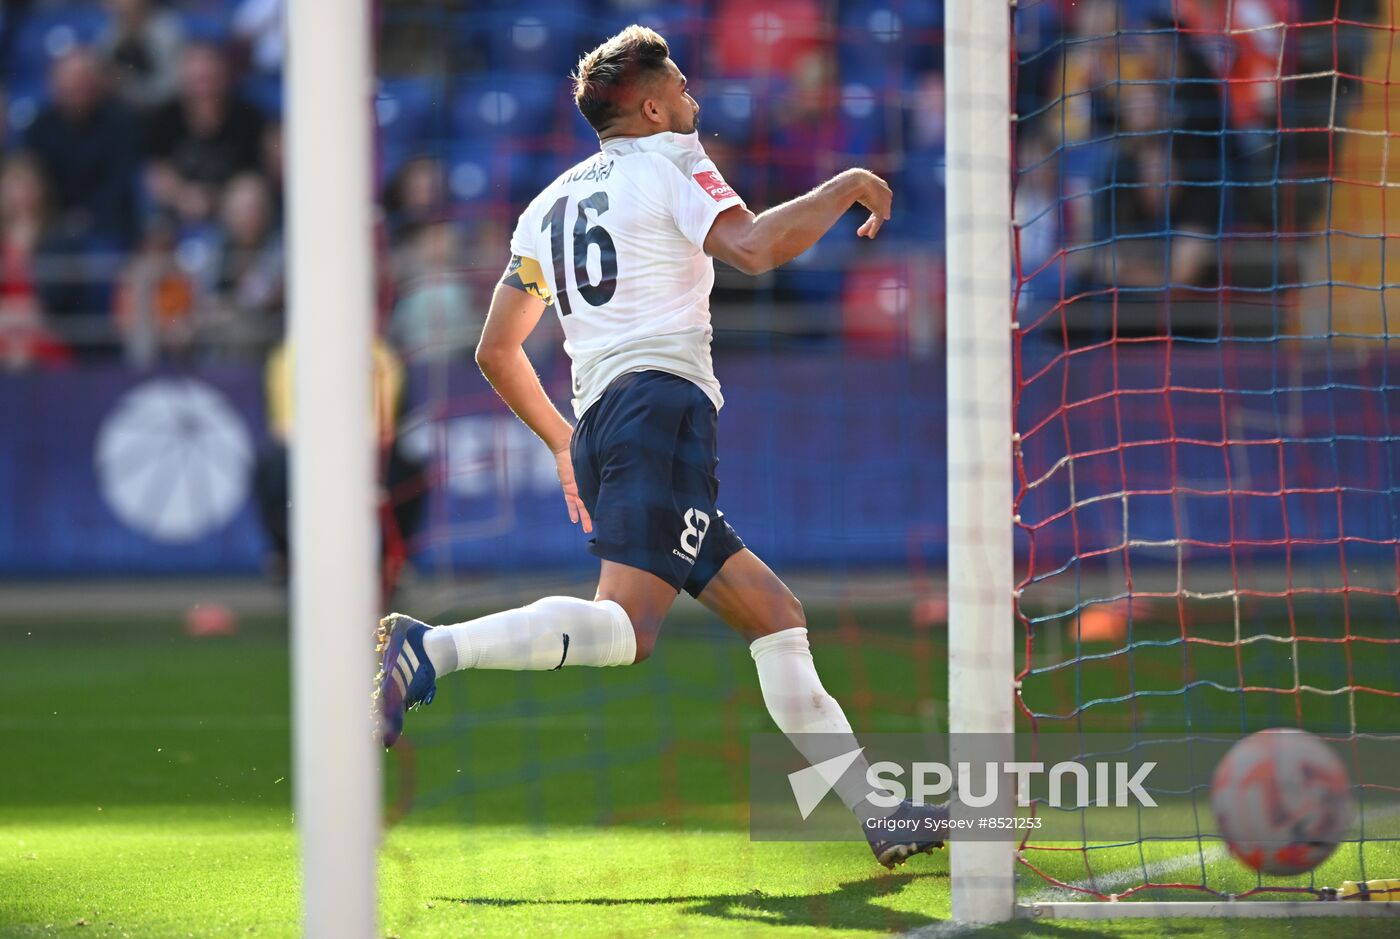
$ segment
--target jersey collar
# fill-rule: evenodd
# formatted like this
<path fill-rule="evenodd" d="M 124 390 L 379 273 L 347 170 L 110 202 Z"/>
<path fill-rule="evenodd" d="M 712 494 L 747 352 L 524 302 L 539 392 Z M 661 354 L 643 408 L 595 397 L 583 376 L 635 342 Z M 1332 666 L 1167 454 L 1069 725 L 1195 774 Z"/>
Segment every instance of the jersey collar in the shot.
<path fill-rule="evenodd" d="M 684 134 L 673 132 L 660 132 L 642 137 L 613 137 L 601 142 L 602 152 L 610 152 L 626 146 L 633 146 L 643 149 L 648 149 L 652 146 L 669 143 L 692 149 L 699 149 L 699 143 L 698 132 Z"/>

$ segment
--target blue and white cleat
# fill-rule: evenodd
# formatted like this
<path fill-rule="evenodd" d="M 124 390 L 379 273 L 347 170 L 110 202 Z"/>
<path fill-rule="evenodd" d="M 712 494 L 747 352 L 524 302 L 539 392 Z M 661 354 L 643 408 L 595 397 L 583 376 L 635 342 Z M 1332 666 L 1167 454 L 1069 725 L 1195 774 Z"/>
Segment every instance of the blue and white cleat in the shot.
<path fill-rule="evenodd" d="M 906 800 L 884 819 L 874 820 L 875 828 L 868 824 L 864 826 L 868 841 L 877 861 L 891 871 L 915 854 L 932 853 L 934 849 L 942 848 L 947 834 L 950 812 L 947 804 L 937 805 L 916 804 Z"/>
<path fill-rule="evenodd" d="M 376 651 L 382 653 L 381 668 L 377 676 L 375 693 L 382 719 L 382 738 L 385 749 L 392 747 L 401 735 L 406 711 L 432 702 L 435 695 L 435 670 L 425 652 L 423 640 L 430 626 L 403 614 L 391 613 L 379 622 Z"/>

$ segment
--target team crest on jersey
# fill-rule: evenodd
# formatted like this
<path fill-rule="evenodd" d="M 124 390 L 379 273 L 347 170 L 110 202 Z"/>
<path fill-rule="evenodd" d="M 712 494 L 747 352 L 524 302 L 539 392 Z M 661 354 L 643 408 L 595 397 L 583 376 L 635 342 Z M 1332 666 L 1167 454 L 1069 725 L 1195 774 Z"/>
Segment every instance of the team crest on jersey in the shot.
<path fill-rule="evenodd" d="M 722 201 L 735 195 L 735 191 L 730 187 L 716 171 L 704 171 L 693 175 L 697 183 L 716 201 Z"/>

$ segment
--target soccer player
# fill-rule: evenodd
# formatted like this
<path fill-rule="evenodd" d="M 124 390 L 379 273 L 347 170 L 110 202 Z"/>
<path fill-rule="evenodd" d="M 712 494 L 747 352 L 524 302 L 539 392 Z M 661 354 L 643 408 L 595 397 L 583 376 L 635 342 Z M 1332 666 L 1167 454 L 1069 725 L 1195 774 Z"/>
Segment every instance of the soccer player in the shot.
<path fill-rule="evenodd" d="M 803 609 L 786 585 L 745 545 L 717 506 L 716 416 L 724 401 L 711 365 L 709 300 L 715 256 L 749 275 L 768 271 L 806 251 L 856 203 L 870 212 L 856 234 L 873 239 L 890 216 L 891 190 L 883 180 L 862 168 L 845 171 L 807 194 L 755 216 L 707 157 L 697 135 L 698 109 L 662 35 L 634 24 L 583 56 L 573 77 L 575 103 L 600 137 L 601 150 L 554 180 L 524 209 L 510 242 L 512 258 L 494 295 L 475 359 L 502 399 L 553 452 L 569 518 L 592 536 L 588 549 L 602 560 L 595 600 L 549 596 L 525 607 L 435 629 L 399 613 L 384 618 L 379 634 L 383 663 L 379 684 L 385 746 L 399 738 L 406 709 L 432 702 L 437 677 L 462 669 L 548 669 L 639 664 L 652 653 L 664 617 L 683 588 L 748 640 L 765 703 L 775 723 L 812 764 L 858 748 L 840 705 L 824 690 L 810 653 Z M 572 363 L 574 426 L 551 404 L 522 346 L 549 304 L 558 312 Z M 889 867 L 942 844 L 933 834 L 893 835 L 867 800 L 866 761 L 859 757 L 833 788 L 861 820 L 878 862 Z M 926 827 L 947 809 L 903 804 L 894 813 Z"/>

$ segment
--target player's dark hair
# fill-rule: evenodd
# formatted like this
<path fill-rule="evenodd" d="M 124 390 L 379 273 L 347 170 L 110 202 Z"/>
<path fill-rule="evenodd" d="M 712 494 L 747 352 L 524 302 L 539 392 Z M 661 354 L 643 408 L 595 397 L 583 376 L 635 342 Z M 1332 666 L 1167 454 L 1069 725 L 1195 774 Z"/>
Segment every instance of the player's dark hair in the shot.
<path fill-rule="evenodd" d="M 620 102 L 624 91 L 636 81 L 664 73 L 664 64 L 670 55 L 666 39 L 652 29 L 634 24 L 625 28 L 582 57 L 573 75 L 575 101 L 581 113 L 593 128 L 600 132 L 620 115 Z"/>

